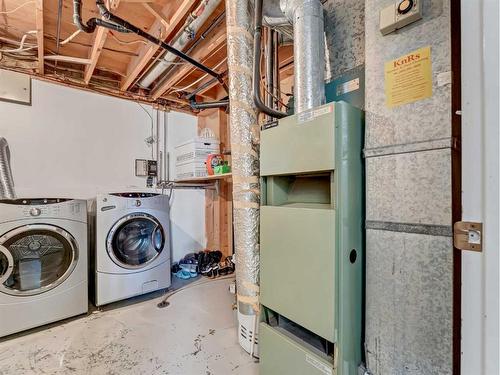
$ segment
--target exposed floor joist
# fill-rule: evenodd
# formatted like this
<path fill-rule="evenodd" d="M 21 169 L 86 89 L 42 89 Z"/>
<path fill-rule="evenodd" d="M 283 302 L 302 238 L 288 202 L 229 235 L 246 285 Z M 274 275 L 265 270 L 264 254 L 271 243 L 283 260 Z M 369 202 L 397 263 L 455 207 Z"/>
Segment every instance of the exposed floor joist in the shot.
<path fill-rule="evenodd" d="M 5 54 L 0 61 L 0 68 L 16 70 L 68 86 L 146 102 L 183 111 L 192 111 L 189 100 L 183 95 L 196 90 L 197 100 L 217 100 L 227 95 L 220 83 L 193 66 L 177 60 L 167 77 L 156 82 L 153 90 L 145 89 L 136 84 L 164 53 L 162 48 L 131 33 L 118 33 L 99 27 L 92 33 L 75 33 L 77 29 L 73 20 L 73 0 L 31 0 L 32 6 L 22 6 L 27 0 L 6 0 L 9 4 L 3 16 L 7 29 L 0 28 L 1 46 L 12 49 L 19 48 L 21 41 L 25 35 L 33 34 L 36 39 L 25 41 L 32 49 L 18 53 Z M 193 20 L 204 11 L 205 0 L 104 0 L 108 9 L 137 27 L 173 46 L 175 36 L 182 32 L 187 20 Z M 225 36 L 225 24 L 223 20 L 224 2 L 221 2 L 182 51 L 223 76 L 227 70 Z M 100 17 L 94 0 L 83 0 L 82 5 L 82 19 L 85 23 L 93 17 Z"/>
<path fill-rule="evenodd" d="M 37 40 L 38 62 L 38 73 L 43 76 L 44 72 L 44 17 L 43 0 L 36 0 L 36 20 Z"/>
<path fill-rule="evenodd" d="M 121 86 L 121 90 L 126 91 L 134 82 L 141 72 L 160 49 L 161 47 L 157 45 L 149 44 L 142 47 L 138 56 L 132 59 L 127 70 L 126 78 L 123 79 Z M 189 13 L 195 4 L 196 2 L 192 0 L 184 0 L 181 5 L 170 20 L 170 24 L 164 33 L 164 40 L 168 41 L 173 37 L 175 32 L 179 25 Z M 151 27 L 150 30 L 154 31 L 162 28 L 162 21 L 157 19 Z"/>
<path fill-rule="evenodd" d="M 143 7 L 149 12 L 167 28 L 171 25 L 163 14 L 161 8 L 156 5 L 152 3 L 142 3 Z"/>
<path fill-rule="evenodd" d="M 102 27 L 98 27 L 95 33 L 94 37 L 93 46 L 89 55 L 90 64 L 86 66 L 84 75 L 84 79 L 85 85 L 89 83 L 91 79 L 102 51 L 107 38 L 109 34 L 109 29 Z M 117 9 L 119 5 L 120 0 L 116 0 L 111 3 L 111 7 L 110 10 L 113 11 Z"/>
<path fill-rule="evenodd" d="M 219 52 L 221 48 L 226 48 L 226 32 L 224 27 L 218 33 L 214 35 L 212 40 L 207 43 L 203 43 L 203 45 L 192 54 L 192 57 L 197 60 L 204 62 L 212 56 Z M 166 91 L 187 74 L 193 69 L 191 66 L 184 66 L 178 70 L 176 74 L 175 74 L 157 87 L 155 87 L 150 96 L 155 100 L 162 96 Z"/>

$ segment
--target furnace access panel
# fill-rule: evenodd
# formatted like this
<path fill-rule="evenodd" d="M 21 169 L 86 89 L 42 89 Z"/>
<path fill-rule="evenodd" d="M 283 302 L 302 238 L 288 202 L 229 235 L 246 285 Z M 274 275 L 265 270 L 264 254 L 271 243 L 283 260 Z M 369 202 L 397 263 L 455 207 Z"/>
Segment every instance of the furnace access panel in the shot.
<path fill-rule="evenodd" d="M 364 168 L 362 154 L 364 138 L 364 119 L 362 111 L 344 102 L 336 102 L 279 120 L 276 126 L 263 130 L 261 134 L 261 165 L 262 186 L 261 221 L 261 259 L 260 286 L 262 310 L 259 344 L 262 375 L 289 374 L 326 374 L 353 375 L 357 373 L 362 351 L 363 262 L 364 256 Z"/>

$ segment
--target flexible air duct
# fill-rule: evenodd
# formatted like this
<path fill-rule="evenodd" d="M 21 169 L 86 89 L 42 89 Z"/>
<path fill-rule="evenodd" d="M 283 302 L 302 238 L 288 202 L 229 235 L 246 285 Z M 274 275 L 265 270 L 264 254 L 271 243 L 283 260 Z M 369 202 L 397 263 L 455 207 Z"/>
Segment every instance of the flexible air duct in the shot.
<path fill-rule="evenodd" d="M 325 59 L 324 18 L 323 8 L 320 0 L 281 0 L 280 4 L 282 10 L 293 25 L 294 35 L 294 91 L 296 114 L 321 105 L 325 103 L 325 85 L 324 81 Z"/>
<path fill-rule="evenodd" d="M 14 185 L 10 163 L 10 152 L 8 144 L 5 138 L 0 137 L 0 199 L 14 199 L 15 197 Z"/>
<path fill-rule="evenodd" d="M 186 47 L 210 16 L 216 9 L 223 0 L 203 0 L 202 4 L 192 13 L 186 22 L 181 33 L 177 38 L 172 46 L 174 48 L 181 51 Z M 141 87 L 148 87 L 159 77 L 170 68 L 171 68 L 178 57 L 168 51 L 158 62 L 154 64 L 150 71 L 141 79 L 139 83 Z"/>
<path fill-rule="evenodd" d="M 259 307 L 259 216 L 260 194 L 259 169 L 259 131 L 257 113 L 253 100 L 252 83 L 253 38 L 252 29 L 253 24 L 251 2 L 247 0 L 226 0 L 227 44 L 229 76 L 230 122 L 233 186 L 234 228 L 237 291 L 239 330 L 238 334 L 242 347 L 252 354 L 256 354 L 255 342 Z"/>

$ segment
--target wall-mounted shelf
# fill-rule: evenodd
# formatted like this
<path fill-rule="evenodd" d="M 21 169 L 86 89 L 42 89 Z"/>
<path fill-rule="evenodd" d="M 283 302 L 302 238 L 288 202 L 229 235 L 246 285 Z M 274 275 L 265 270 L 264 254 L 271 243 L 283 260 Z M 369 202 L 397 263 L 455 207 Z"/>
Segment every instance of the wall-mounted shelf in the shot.
<path fill-rule="evenodd" d="M 226 174 L 221 174 L 202 177 L 197 177 L 189 179 L 177 180 L 174 182 L 179 183 L 204 183 L 212 181 L 222 180 L 225 179 L 229 179 L 232 177 L 232 173 L 224 173 Z"/>

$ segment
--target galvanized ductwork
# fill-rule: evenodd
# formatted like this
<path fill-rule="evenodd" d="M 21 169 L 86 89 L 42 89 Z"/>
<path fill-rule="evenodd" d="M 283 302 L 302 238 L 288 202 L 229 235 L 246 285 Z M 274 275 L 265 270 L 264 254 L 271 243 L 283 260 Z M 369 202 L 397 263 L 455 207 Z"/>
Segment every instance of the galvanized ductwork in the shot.
<path fill-rule="evenodd" d="M 259 170 L 259 132 L 257 112 L 253 101 L 252 82 L 253 74 L 252 69 L 253 51 L 252 16 L 251 2 L 247 0 L 226 0 L 227 42 L 229 77 L 230 123 L 233 183 L 234 228 L 239 329 L 240 344 L 251 354 L 255 354 L 256 349 L 253 338 L 256 334 L 259 306 L 259 217 L 260 195 Z M 246 339 L 242 339 L 242 330 L 246 335 Z"/>
<path fill-rule="evenodd" d="M 280 3 L 282 11 L 293 25 L 294 33 L 294 90 L 296 114 L 321 105 L 325 103 L 324 75 L 325 65 L 324 13 L 320 0 L 281 0 Z"/>
<path fill-rule="evenodd" d="M 5 138 L 0 137 L 0 199 L 15 199 L 14 185 L 10 163 L 10 152 L 8 144 Z"/>
<path fill-rule="evenodd" d="M 172 47 L 178 50 L 182 51 L 194 37 L 202 26 L 223 0 L 204 0 L 200 5 L 188 18 L 185 23 L 181 33 L 177 36 Z M 172 67 L 177 58 L 178 57 L 168 51 L 157 63 L 156 62 L 147 74 L 139 81 L 139 85 L 146 88 L 150 86 L 155 80 Z"/>

